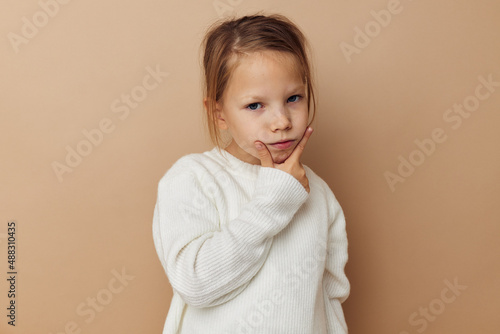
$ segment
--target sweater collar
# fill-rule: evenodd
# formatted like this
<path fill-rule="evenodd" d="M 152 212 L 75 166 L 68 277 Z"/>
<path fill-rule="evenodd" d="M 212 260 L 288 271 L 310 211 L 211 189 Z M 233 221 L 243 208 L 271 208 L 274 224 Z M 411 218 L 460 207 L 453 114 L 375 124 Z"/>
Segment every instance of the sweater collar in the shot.
<path fill-rule="evenodd" d="M 221 153 L 219 153 L 216 146 L 211 151 L 212 154 L 218 157 L 221 162 L 224 166 L 236 171 L 257 175 L 262 167 L 258 165 L 251 164 L 241 160 L 233 155 L 222 148 L 220 149 Z"/>

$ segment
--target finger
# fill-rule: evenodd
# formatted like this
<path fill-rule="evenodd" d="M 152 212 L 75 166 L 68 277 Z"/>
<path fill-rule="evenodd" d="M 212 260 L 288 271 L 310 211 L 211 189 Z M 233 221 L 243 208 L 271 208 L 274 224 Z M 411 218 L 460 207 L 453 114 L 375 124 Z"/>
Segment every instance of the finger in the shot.
<path fill-rule="evenodd" d="M 307 127 L 305 131 L 304 135 L 290 156 L 287 160 L 298 161 L 299 161 L 306 144 L 313 131 L 313 128 L 309 127 Z"/>
<path fill-rule="evenodd" d="M 261 166 L 264 167 L 274 167 L 274 163 L 271 155 L 269 151 L 265 145 L 261 142 L 256 140 L 255 145 L 255 146 L 257 150 L 259 159 L 261 160 Z"/>

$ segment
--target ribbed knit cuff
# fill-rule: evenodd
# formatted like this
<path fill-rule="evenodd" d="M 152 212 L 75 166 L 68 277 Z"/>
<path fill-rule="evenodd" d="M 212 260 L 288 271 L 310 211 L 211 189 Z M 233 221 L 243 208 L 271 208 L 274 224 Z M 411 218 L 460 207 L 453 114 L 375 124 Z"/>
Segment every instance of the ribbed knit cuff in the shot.
<path fill-rule="evenodd" d="M 259 172 L 255 189 L 254 198 L 258 203 L 259 211 L 255 214 L 264 222 L 268 222 L 268 232 L 274 235 L 280 231 L 288 224 L 302 204 L 305 202 L 309 194 L 298 180 L 290 174 L 281 170 L 270 167 L 262 167 Z"/>

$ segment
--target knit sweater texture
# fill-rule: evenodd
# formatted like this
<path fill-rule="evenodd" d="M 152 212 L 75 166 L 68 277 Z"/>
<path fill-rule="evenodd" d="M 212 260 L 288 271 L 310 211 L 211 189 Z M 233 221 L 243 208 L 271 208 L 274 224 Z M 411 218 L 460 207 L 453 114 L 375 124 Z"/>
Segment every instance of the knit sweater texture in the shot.
<path fill-rule="evenodd" d="M 309 183 L 310 193 L 290 174 L 275 168 L 246 163 L 224 150 L 219 151 L 215 147 L 208 152 L 188 154 L 177 160 L 160 180 L 153 220 L 153 240 L 158 255 L 173 290 L 173 295 L 162 334 L 334 334 L 348 333 L 341 304 L 349 297 L 350 284 L 344 272 L 348 257 L 348 245 L 344 215 L 340 205 L 328 185 L 307 166 L 303 164 Z"/>

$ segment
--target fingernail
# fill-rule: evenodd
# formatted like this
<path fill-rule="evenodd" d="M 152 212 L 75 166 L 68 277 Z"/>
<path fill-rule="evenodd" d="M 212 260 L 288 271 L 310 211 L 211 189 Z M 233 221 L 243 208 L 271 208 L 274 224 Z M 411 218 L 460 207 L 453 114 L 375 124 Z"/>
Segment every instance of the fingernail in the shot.
<path fill-rule="evenodd" d="M 256 145 L 257 149 L 261 149 L 263 147 L 262 144 L 258 143 L 256 143 Z"/>

